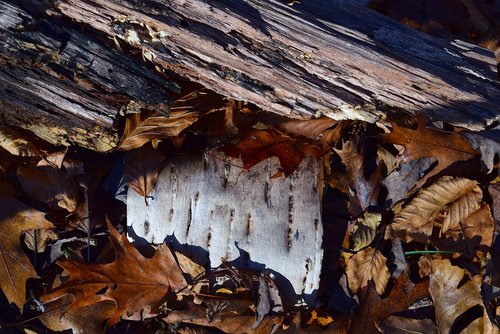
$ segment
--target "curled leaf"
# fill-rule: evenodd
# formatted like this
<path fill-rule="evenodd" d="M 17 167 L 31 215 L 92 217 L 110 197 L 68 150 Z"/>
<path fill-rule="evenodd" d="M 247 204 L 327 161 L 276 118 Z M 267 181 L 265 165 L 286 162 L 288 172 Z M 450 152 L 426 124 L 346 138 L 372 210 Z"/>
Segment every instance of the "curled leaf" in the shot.
<path fill-rule="evenodd" d="M 381 213 L 374 213 L 366 212 L 363 217 L 359 218 L 354 228 L 354 231 L 352 236 L 353 244 L 354 244 L 353 249 L 354 251 L 358 251 L 368 246 L 375 239 L 376 233 L 377 228 L 381 221 Z"/>

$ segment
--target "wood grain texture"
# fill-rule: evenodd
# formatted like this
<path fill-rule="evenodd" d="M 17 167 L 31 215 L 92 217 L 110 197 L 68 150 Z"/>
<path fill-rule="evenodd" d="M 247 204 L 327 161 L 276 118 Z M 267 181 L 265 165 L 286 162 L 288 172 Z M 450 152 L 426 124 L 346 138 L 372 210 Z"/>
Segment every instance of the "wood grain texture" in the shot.
<path fill-rule="evenodd" d="M 130 234 L 145 238 L 149 242 L 160 244 L 168 235 L 173 235 L 179 243 L 200 247 L 209 253 L 210 265 L 214 267 L 221 265 L 221 260 L 230 261 L 238 259 L 241 265 L 261 268 L 265 267 L 282 275 L 289 281 L 297 294 L 310 294 L 319 287 L 319 280 L 322 258 L 322 230 L 318 173 L 320 164 L 312 158 L 306 158 L 294 174 L 286 178 L 271 178 L 279 165 L 275 157 L 264 161 L 247 171 L 232 165 L 242 161 L 225 159 L 220 154 L 216 157 L 209 155 L 173 159 L 160 175 L 146 207 L 144 199 L 129 189 L 127 201 L 127 217 Z M 248 252 L 249 260 L 241 251 Z"/>
<path fill-rule="evenodd" d="M 291 7 L 282 1 L 272 0 L 225 1 L 177 0 L 165 2 L 153 0 L 137 3 L 133 1 L 87 0 L 57 0 L 56 7 L 63 15 L 154 56 L 150 60 L 155 64 L 179 74 L 231 98 L 252 102 L 266 110 L 301 117 L 310 117 L 320 111 L 338 119 L 360 119 L 373 122 L 382 114 L 371 109 L 353 110 L 353 106 L 366 104 L 383 105 L 412 112 L 422 112 L 433 118 L 476 129 L 481 128 L 499 119 L 500 84 L 496 79 L 495 58 L 493 52 L 459 41 L 448 41 L 434 38 L 404 26 L 367 8 L 364 1 L 304 1 Z M 351 108 L 341 108 L 345 104 Z"/>

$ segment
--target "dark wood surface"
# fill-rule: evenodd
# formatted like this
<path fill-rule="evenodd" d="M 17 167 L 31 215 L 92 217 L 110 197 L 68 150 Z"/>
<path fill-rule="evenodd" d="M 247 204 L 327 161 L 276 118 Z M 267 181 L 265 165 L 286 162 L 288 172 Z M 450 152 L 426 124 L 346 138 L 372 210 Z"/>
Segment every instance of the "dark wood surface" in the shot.
<path fill-rule="evenodd" d="M 500 83 L 497 79 L 495 58 L 492 52 L 464 42 L 441 40 L 410 29 L 367 8 L 364 1 L 304 1 L 291 6 L 277 0 L 219 0 L 215 1 L 185 0 L 161 1 L 59 0 L 48 3 L 36 0 L 10 1 L 0 0 L 0 119 L 32 130 L 54 141 L 78 144 L 102 151 L 114 146 L 117 139 L 116 121 L 120 110 L 132 99 L 153 105 L 167 103 L 169 93 L 179 88 L 157 70 L 173 73 L 231 98 L 251 102 L 268 111 L 305 119 L 324 113 L 336 119 L 358 119 L 373 122 L 390 110 L 421 112 L 432 118 L 474 129 L 482 129 L 500 118 Z"/>

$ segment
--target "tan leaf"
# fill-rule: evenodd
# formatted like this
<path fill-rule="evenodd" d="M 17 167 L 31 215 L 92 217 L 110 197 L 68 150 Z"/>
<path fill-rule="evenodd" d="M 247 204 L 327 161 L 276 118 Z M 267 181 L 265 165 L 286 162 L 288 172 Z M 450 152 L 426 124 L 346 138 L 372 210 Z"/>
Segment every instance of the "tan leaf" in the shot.
<path fill-rule="evenodd" d="M 431 158 L 437 158 L 438 164 L 419 181 L 416 186 L 417 188 L 423 185 L 430 177 L 435 175 L 457 161 L 463 161 L 468 160 L 478 155 L 478 153 L 471 145 L 467 139 L 459 134 L 440 130 L 436 128 L 428 127 L 428 119 L 421 113 L 418 117 L 418 126 L 415 130 L 394 125 L 391 133 L 382 135 L 383 140 L 389 143 L 403 145 L 405 148 L 404 152 L 399 158 L 400 162 L 405 162 L 426 157 Z"/>
<path fill-rule="evenodd" d="M 44 295 L 39 299 L 44 303 L 49 303 L 68 294 L 72 294 L 75 298 L 71 305 L 71 309 L 76 309 L 108 300 L 116 304 L 115 310 L 108 322 L 108 326 L 116 324 L 124 313 L 133 313 L 141 310 L 148 306 L 156 306 L 170 290 L 178 291 L 186 286 L 182 273 L 168 247 L 164 244 L 160 245 L 152 258 L 145 258 L 130 243 L 125 235 L 121 235 L 108 223 L 108 227 L 110 231 L 110 239 L 116 251 L 116 258 L 114 262 L 105 264 L 91 264 L 73 260 L 60 261 L 57 263 L 69 273 L 69 279 L 61 286 Z"/>
<path fill-rule="evenodd" d="M 44 252 L 48 242 L 58 240 L 58 235 L 55 229 L 50 228 L 48 229 L 43 229 L 29 230 L 24 233 L 24 243 L 26 244 L 27 248 L 38 253 Z"/>
<path fill-rule="evenodd" d="M 19 166 L 17 169 L 17 177 L 23 191 L 35 199 L 48 205 L 50 209 L 65 209 L 72 213 L 77 209 L 79 202 L 79 190 L 76 182 L 72 179 L 67 179 L 60 170 L 50 167 L 45 166 L 29 167 Z"/>
<path fill-rule="evenodd" d="M 178 261 L 179 266 L 183 273 L 188 274 L 193 278 L 199 277 L 205 273 L 205 268 L 194 261 L 185 255 L 179 252 L 175 252 L 175 255 Z"/>
<path fill-rule="evenodd" d="M 347 263 L 346 273 L 348 278 L 349 287 L 353 293 L 357 293 L 358 290 L 367 286 L 369 280 L 373 280 L 378 294 L 383 294 L 384 292 L 390 277 L 389 271 L 387 267 L 387 260 L 383 254 L 377 249 L 371 248 L 367 248 L 352 256 Z"/>
<path fill-rule="evenodd" d="M 270 113 L 262 114 L 260 118 L 264 123 L 272 126 L 285 133 L 291 136 L 300 136 L 315 140 L 327 130 L 337 125 L 338 121 L 332 119 L 327 117 L 323 117 L 315 119 L 304 120 L 294 119 Z"/>
<path fill-rule="evenodd" d="M 352 236 L 353 244 L 353 250 L 358 251 L 370 245 L 370 243 L 375 239 L 376 233 L 377 228 L 380 223 L 382 218 L 380 213 L 374 213 L 366 212 L 363 217 L 359 218 L 354 228 L 354 231 Z"/>
<path fill-rule="evenodd" d="M 465 270 L 451 264 L 449 260 L 443 260 L 435 259 L 433 262 L 433 272 L 430 276 L 430 283 L 429 288 L 434 304 L 436 312 L 436 318 L 438 325 L 439 333 L 448 334 L 452 328 L 455 321 L 465 312 L 474 306 L 480 305 L 484 308 L 480 291 L 482 279 L 481 275 L 474 276 L 469 280 L 462 284 L 463 279 L 465 274 Z M 471 323 L 468 327 L 474 326 L 470 328 L 466 332 L 483 333 L 485 329 L 492 328 L 491 322 L 483 317 L 483 321 Z"/>
<path fill-rule="evenodd" d="M 206 90 L 200 89 L 192 92 L 174 101 L 171 106 L 159 106 L 153 111 L 143 111 L 129 115 L 125 122 L 125 127 L 118 149 L 123 150 L 129 150 L 140 147 L 150 140 L 167 138 L 177 136 L 185 129 L 198 120 L 199 115 L 214 109 L 221 108 L 223 104 L 221 99 L 214 99 L 213 94 L 209 94 Z"/>
<path fill-rule="evenodd" d="M 420 190 L 414 199 L 397 214 L 389 227 L 388 232 L 392 235 L 400 238 L 406 242 L 415 241 L 426 242 L 431 234 L 434 222 L 440 214 L 444 213 L 444 217 L 442 221 L 442 233 L 454 228 L 461 222 L 474 212 L 479 209 L 482 197 L 482 192 L 476 181 L 469 180 L 464 178 L 455 178 L 446 175 L 427 188 Z"/>
<path fill-rule="evenodd" d="M 9 301 L 15 303 L 21 310 L 25 302 L 25 284 L 27 279 L 37 277 L 37 274 L 28 258 L 21 247 L 20 242 L 20 234 L 28 230 L 53 227 L 52 223 L 45 219 L 45 214 L 25 205 L 14 198 L 2 195 L 0 201 L 0 286 Z"/>
<path fill-rule="evenodd" d="M 155 185 L 163 163 L 167 156 L 160 150 L 155 149 L 150 145 L 145 145 L 135 150 L 128 152 L 125 157 L 123 174 L 129 186 L 140 195 L 143 196 L 147 206 L 147 197 L 153 189 Z"/>
<path fill-rule="evenodd" d="M 11 154 L 17 156 L 26 157 L 41 156 L 41 153 L 36 146 L 31 143 L 30 139 L 26 137 L 19 132 L 11 128 L 0 126 L 0 146 Z"/>

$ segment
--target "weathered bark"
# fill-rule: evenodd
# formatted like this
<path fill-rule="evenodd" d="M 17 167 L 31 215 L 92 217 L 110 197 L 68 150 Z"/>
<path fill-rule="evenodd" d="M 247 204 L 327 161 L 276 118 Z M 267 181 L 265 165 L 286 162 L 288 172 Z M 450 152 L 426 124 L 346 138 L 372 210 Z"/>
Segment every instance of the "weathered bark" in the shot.
<path fill-rule="evenodd" d="M 363 1 L 308 1 L 290 6 L 276 0 L 218 1 L 187 0 L 163 1 L 59 0 L 45 6 L 50 16 L 41 18 L 44 8 L 39 4 L 34 18 L 14 4 L 0 0 L 1 19 L 0 80 L 0 116 L 32 130 L 35 123 L 47 124 L 48 132 L 58 132 L 55 140 L 82 143 L 102 150 L 113 145 L 115 133 L 112 125 L 120 108 L 130 100 L 137 100 L 152 104 L 165 102 L 168 89 L 173 87 L 166 79 L 154 73 L 155 65 L 235 99 L 249 101 L 269 111 L 305 118 L 321 112 L 337 119 L 360 119 L 373 122 L 389 108 L 424 113 L 433 118 L 479 130 L 499 119 L 500 84 L 497 80 L 493 52 L 462 42 L 440 40 L 410 29 L 367 8 Z M 116 41 L 116 48 L 122 45 L 123 53 L 97 41 Z M 104 143 L 94 137 L 103 129 L 108 130 Z M 131 60 L 131 49 L 142 54 L 142 60 Z M 367 103 L 381 108 L 353 108 Z M 88 145 L 89 140 L 98 140 L 98 144 Z M 65 117 L 66 124 L 62 124 L 58 117 Z"/>
<path fill-rule="evenodd" d="M 203 156 L 179 157 L 171 160 L 159 176 L 156 186 L 148 198 L 147 207 L 143 198 L 130 188 L 127 197 L 127 220 L 130 236 L 143 238 L 150 242 L 160 244 L 168 236 L 175 238 L 174 248 L 207 265 L 217 267 L 224 261 L 237 261 L 237 266 L 271 270 L 277 275 L 278 282 L 292 285 L 292 295 L 312 294 L 318 289 L 323 255 L 322 243 L 323 231 L 321 219 L 320 163 L 310 157 L 306 158 L 291 176 L 272 178 L 280 165 L 276 157 L 261 162 L 247 171 L 237 166 L 242 164 L 238 159 L 225 158 L 221 153 L 212 152 Z M 181 244 L 188 244 L 190 249 L 176 249 Z"/>

